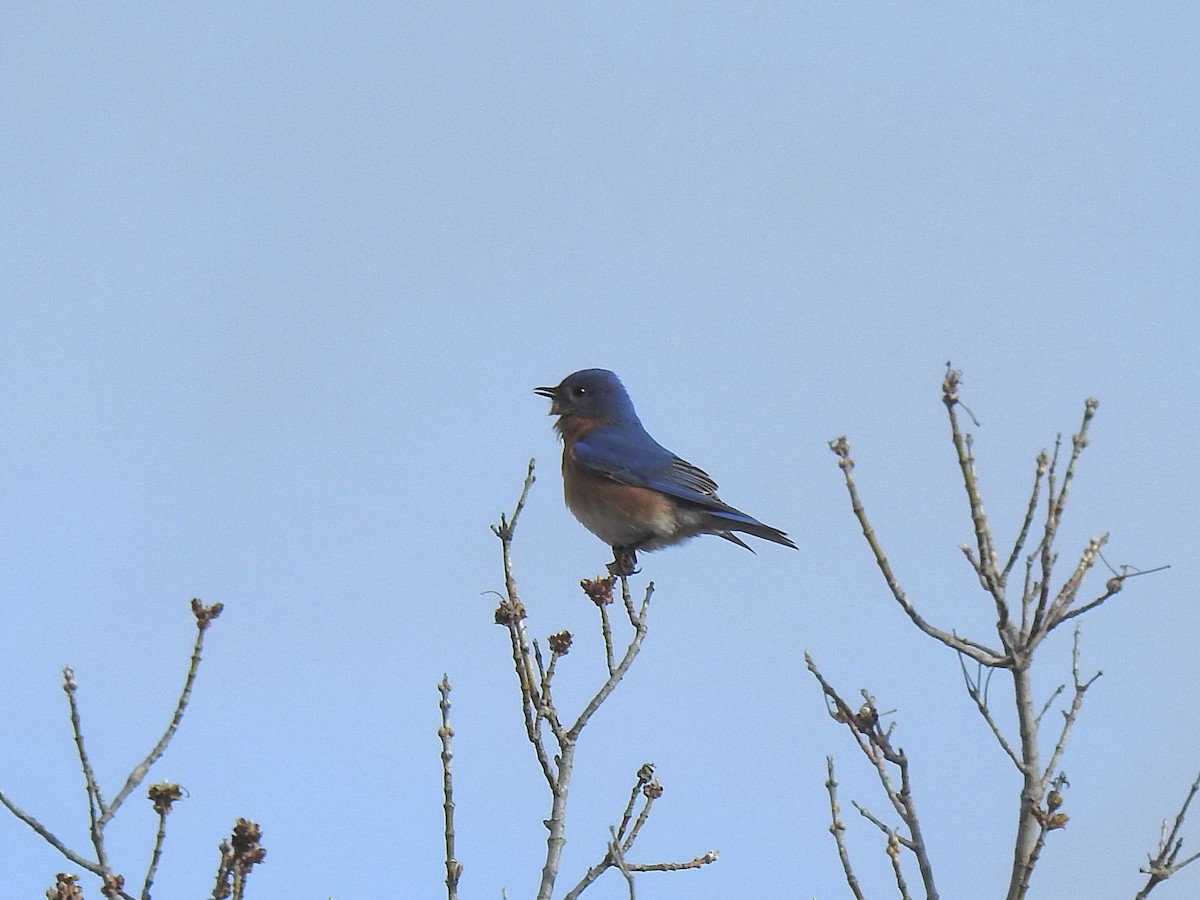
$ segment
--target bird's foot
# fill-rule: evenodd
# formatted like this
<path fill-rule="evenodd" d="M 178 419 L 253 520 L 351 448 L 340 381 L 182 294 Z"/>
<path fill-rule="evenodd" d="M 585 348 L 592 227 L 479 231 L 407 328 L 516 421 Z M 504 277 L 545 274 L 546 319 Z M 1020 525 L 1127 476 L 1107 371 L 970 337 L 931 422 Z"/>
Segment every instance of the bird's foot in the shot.
<path fill-rule="evenodd" d="M 612 576 L 625 577 L 636 574 L 640 571 L 637 567 L 636 549 L 622 547 L 613 547 L 614 560 L 605 567 Z"/>

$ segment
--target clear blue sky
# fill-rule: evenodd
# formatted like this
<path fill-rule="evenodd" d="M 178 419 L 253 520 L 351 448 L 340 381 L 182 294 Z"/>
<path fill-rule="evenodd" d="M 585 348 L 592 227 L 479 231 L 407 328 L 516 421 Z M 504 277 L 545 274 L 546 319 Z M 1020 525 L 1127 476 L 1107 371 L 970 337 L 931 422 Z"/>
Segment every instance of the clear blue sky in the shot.
<path fill-rule="evenodd" d="M 709 538 L 644 559 L 657 587 L 649 639 L 632 676 L 589 728 L 580 752 L 563 883 L 597 860 L 636 767 L 653 760 L 666 787 L 635 860 L 681 860 L 717 848 L 722 860 L 703 872 L 643 877 L 639 897 L 846 896 L 827 827 L 823 757 L 836 755 L 860 877 L 876 896 L 889 884 L 878 835 L 848 807 L 853 797 L 884 815 L 884 802 L 801 666 L 805 648 L 849 694 L 867 685 L 898 718 L 945 897 L 995 895 L 1007 869 L 1017 779 L 963 693 L 955 658 L 915 634 L 886 594 L 851 518 L 827 440 L 848 433 L 874 522 L 911 597 L 939 625 L 985 636 L 989 612 L 956 546 L 970 539 L 937 389 L 947 359 L 963 369 L 989 511 L 1004 535 L 1015 530 L 1037 450 L 1076 426 L 1087 395 L 1102 403 L 1063 531 L 1065 556 L 1106 530 L 1113 563 L 1169 565 L 1085 621 L 1084 667 L 1101 668 L 1067 756 L 1069 828 L 1054 835 L 1035 883 L 1037 896 L 1131 897 L 1158 827 L 1200 767 L 1195 699 L 1198 335 L 1200 11 L 1175 4 L 800 5 L 300 4 L 6 4 L 0 24 L 0 785 L 71 843 L 84 847 L 84 805 L 59 683 L 63 664 L 76 666 L 93 757 L 109 791 L 161 730 L 181 678 L 191 633 L 188 598 L 224 602 L 187 721 L 153 776 L 182 782 L 156 897 L 196 896 L 210 889 L 216 843 L 239 814 L 261 822 L 269 855 L 251 895 L 300 898 L 439 897 L 442 883 L 436 680 L 453 680 L 463 896 L 530 897 L 544 848 L 545 789 L 522 732 L 504 632 L 490 621 L 502 574 L 490 523 L 514 502 L 529 457 L 541 467 L 518 541 L 518 576 L 535 635 L 569 628 L 580 635 L 558 678 L 566 705 L 597 678 L 591 618 L 575 584 L 600 570 L 608 551 L 563 509 L 546 403 L 530 391 L 587 365 L 617 370 L 657 439 L 715 475 L 727 500 L 795 536 L 800 552 L 765 545 L 756 556 Z M 17 821 L 0 814 L 0 881 L 11 896 L 39 896 L 66 865 Z M 114 853 L 131 877 L 142 870 L 153 823 L 139 800 L 113 829 Z M 1043 690 L 1070 676 L 1066 634 L 1044 647 Z M 1200 893 L 1200 870 L 1160 889 L 1163 899 Z M 587 895 L 625 897 L 617 877 Z"/>

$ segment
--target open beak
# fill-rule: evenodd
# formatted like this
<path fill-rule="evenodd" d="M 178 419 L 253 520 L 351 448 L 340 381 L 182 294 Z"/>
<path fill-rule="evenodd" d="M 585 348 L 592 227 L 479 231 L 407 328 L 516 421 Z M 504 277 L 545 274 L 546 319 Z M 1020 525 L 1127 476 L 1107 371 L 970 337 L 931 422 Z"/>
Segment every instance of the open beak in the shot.
<path fill-rule="evenodd" d="M 561 414 L 557 397 L 557 388 L 553 387 L 538 387 L 534 389 L 534 393 L 547 398 L 552 401 L 551 407 L 548 414 L 552 415 Z"/>

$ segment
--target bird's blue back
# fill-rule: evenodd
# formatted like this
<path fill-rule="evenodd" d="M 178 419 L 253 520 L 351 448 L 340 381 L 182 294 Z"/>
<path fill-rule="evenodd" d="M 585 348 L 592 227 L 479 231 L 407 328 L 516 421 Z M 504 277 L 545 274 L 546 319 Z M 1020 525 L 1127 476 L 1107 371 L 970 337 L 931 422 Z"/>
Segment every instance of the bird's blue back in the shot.
<path fill-rule="evenodd" d="M 580 437 L 574 444 L 574 457 L 588 470 L 623 483 L 654 489 L 668 495 L 710 509 L 732 519 L 753 523 L 757 521 L 737 511 L 716 497 L 717 483 L 702 470 L 676 456 L 653 439 L 643 427 L 622 388 L 619 403 L 616 396 L 602 411 L 604 422 Z"/>

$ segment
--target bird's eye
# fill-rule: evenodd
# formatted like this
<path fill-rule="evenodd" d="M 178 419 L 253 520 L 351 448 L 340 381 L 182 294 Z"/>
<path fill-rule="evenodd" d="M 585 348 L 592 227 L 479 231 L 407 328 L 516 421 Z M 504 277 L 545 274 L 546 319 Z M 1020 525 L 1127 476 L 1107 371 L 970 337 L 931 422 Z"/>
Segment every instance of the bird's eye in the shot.
<path fill-rule="evenodd" d="M 588 392 L 587 388 L 583 386 L 576 386 L 572 388 L 572 396 L 579 398 L 585 396 Z"/>

